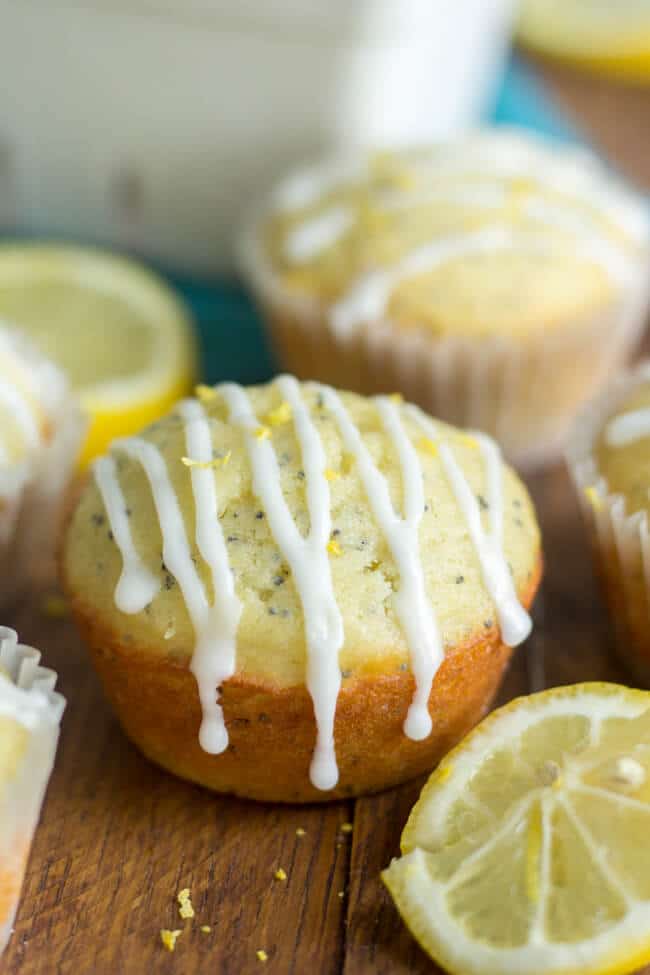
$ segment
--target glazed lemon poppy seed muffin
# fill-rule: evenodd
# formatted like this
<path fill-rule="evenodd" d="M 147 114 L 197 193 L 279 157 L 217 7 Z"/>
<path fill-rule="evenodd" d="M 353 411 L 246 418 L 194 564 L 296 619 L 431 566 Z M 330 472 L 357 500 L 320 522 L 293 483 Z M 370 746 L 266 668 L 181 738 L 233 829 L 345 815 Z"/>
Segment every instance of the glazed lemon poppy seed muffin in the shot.
<path fill-rule="evenodd" d="M 456 431 L 393 396 L 370 399 L 285 376 L 268 385 L 246 389 L 233 384 L 199 390 L 200 399 L 181 402 L 173 413 L 135 438 L 114 442 L 109 455 L 100 459 L 67 529 L 62 570 L 72 609 L 88 641 L 107 692 L 128 735 L 150 758 L 177 774 L 220 791 L 277 801 L 313 801 L 383 789 L 426 770 L 485 712 L 511 652 L 531 629 L 527 612 L 541 575 L 540 538 L 530 498 L 489 437 Z"/>
<path fill-rule="evenodd" d="M 650 513 L 650 362 L 644 362 L 618 380 L 600 400 L 591 406 L 576 426 L 568 457 L 594 550 L 599 576 L 612 619 L 618 652 L 639 681 L 650 687 L 650 534 L 648 528 Z"/>
<path fill-rule="evenodd" d="M 14 331 L 0 324 L 0 576 L 0 605 L 4 605 L 31 582 L 48 583 L 54 575 L 54 550 L 58 539 L 65 497 L 85 424 L 76 403 L 70 394 L 64 375 Z"/>
<path fill-rule="evenodd" d="M 368 393 L 398 390 L 430 412 L 450 422 L 477 427 L 497 437 L 509 455 L 519 463 L 535 463 L 555 452 L 576 412 L 635 341 L 647 310 L 649 231 L 645 205 L 621 187 L 589 153 L 550 147 L 531 137 L 497 129 L 433 147 L 382 153 L 353 161 L 334 161 L 297 173 L 280 186 L 246 228 L 241 249 L 243 270 L 257 295 L 282 364 L 297 375 Z"/>

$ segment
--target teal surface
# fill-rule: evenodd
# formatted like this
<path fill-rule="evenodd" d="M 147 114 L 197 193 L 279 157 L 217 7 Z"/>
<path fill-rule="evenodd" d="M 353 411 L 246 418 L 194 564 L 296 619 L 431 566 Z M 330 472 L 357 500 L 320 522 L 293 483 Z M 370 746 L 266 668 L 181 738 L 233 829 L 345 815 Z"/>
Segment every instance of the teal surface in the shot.
<path fill-rule="evenodd" d="M 167 275 L 192 308 L 197 323 L 202 351 L 203 380 L 210 383 L 231 379 L 246 383 L 260 382 L 270 377 L 276 370 L 261 324 L 251 300 L 243 288 L 230 281 L 198 281 L 172 274 Z M 539 132 L 550 138 L 564 142 L 581 141 L 580 134 L 572 127 L 549 97 L 532 71 L 518 59 L 513 58 L 506 70 L 500 92 L 490 121 L 500 125 L 519 125 Z"/>

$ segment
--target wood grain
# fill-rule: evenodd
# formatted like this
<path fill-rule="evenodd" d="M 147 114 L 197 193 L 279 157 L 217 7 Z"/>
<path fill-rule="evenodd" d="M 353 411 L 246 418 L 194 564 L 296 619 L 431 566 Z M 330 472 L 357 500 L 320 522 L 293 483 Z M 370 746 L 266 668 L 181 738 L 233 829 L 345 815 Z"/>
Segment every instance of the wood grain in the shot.
<path fill-rule="evenodd" d="M 122 736 L 105 703 L 77 636 L 68 622 L 44 619 L 33 605 L 24 605 L 12 620 L 24 640 L 35 643 L 59 672 L 61 688 L 69 700 L 57 764 L 33 848 L 15 932 L 0 966 L 1 975 L 142 975 L 148 971 L 193 975 L 203 973 L 293 975 L 400 975 L 438 972 L 407 933 L 379 880 L 379 872 L 397 852 L 400 832 L 421 786 L 418 781 L 378 797 L 324 807 L 281 808 L 218 798 L 173 779 L 144 761 Z M 536 608 L 536 635 L 516 655 L 501 692 L 501 701 L 541 687 L 587 679 L 627 680 L 611 655 L 607 622 L 595 586 L 585 539 L 566 474 L 560 466 L 529 480 L 544 531 L 547 576 Z M 544 66 L 544 74 L 563 105 L 577 117 L 584 128 L 628 174 L 650 188 L 650 155 L 644 140 L 650 128 L 650 96 L 646 90 L 627 90 Z M 179 919 L 176 893 L 190 886 L 197 918 L 192 922 Z M 164 952 L 158 934 L 162 927 L 183 929 L 174 955 Z M 280 865 L 289 875 L 285 884 L 273 878 Z M 354 823 L 352 835 L 340 833 L 342 822 Z M 256 958 L 258 948 L 269 954 L 265 965 Z M 200 932 L 203 923 L 212 926 L 209 935 Z"/>

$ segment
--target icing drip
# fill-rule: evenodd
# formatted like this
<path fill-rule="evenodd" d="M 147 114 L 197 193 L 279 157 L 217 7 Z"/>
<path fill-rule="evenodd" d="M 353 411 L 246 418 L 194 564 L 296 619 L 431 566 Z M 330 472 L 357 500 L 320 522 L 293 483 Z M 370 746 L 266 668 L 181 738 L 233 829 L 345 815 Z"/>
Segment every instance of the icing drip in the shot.
<path fill-rule="evenodd" d="M 407 406 L 409 415 L 416 421 L 427 437 L 436 443 L 445 473 L 457 503 L 466 521 L 472 541 L 478 556 L 485 585 L 495 606 L 503 641 L 508 646 L 517 646 L 527 638 L 532 628 L 532 621 L 518 599 L 503 549 L 503 498 L 502 483 L 503 473 L 499 447 L 488 437 L 479 433 L 471 434 L 479 445 L 485 465 L 490 522 L 490 533 L 486 534 L 483 528 L 479 506 L 466 478 L 456 460 L 450 447 L 446 444 L 439 442 L 435 424 L 414 406 Z"/>
<path fill-rule="evenodd" d="M 222 645 L 218 627 L 223 621 L 222 611 L 210 607 L 203 584 L 193 563 L 181 510 L 163 457 L 155 446 L 139 438 L 114 440 L 113 448 L 123 451 L 142 466 L 149 483 L 162 534 L 162 553 L 164 562 L 179 584 L 195 632 L 196 642 L 194 657 L 200 662 L 209 655 L 219 658 Z M 201 731 L 201 745 L 205 750 L 217 755 L 227 748 L 228 740 L 221 708 L 216 699 L 216 685 L 209 700 L 207 696 L 202 701 L 205 710 Z"/>
<path fill-rule="evenodd" d="M 439 238 L 411 252 L 401 259 L 395 267 L 371 271 L 356 281 L 345 295 L 332 305 L 329 314 L 331 328 L 339 337 L 351 334 L 366 322 L 377 320 L 385 314 L 393 290 L 400 281 L 432 270 L 452 260 L 507 250 L 521 250 L 526 253 L 552 254 L 552 245 L 549 239 L 524 230 L 515 230 L 505 225 L 495 224 L 480 230 Z M 604 267 L 615 280 L 625 280 L 628 264 L 616 249 L 595 238 L 586 237 L 578 242 L 578 252 L 587 260 Z M 553 224 L 553 218 L 547 215 L 546 223 Z"/>
<path fill-rule="evenodd" d="M 342 206 L 335 206 L 318 216 L 298 226 L 289 233 L 285 242 L 285 252 L 288 259 L 293 262 L 300 263 L 308 261 L 339 240 L 354 221 L 352 215 L 348 209 Z"/>
<path fill-rule="evenodd" d="M 20 430 L 29 448 L 35 448 L 40 443 L 40 433 L 38 424 L 28 401 L 15 386 L 7 382 L 0 382 L 0 403 L 8 409 L 16 425 Z"/>
<path fill-rule="evenodd" d="M 605 431 L 605 442 L 611 447 L 622 447 L 650 435 L 650 406 L 620 415 L 609 422 Z"/>
<path fill-rule="evenodd" d="M 160 582 L 145 566 L 139 556 L 133 542 L 127 510 L 127 503 L 119 484 L 115 459 L 108 455 L 96 460 L 94 464 L 94 474 L 107 514 L 115 542 L 122 558 L 122 570 L 115 591 L 115 603 L 119 610 L 128 614 L 134 614 L 142 611 L 152 600 L 160 588 Z"/>
<path fill-rule="evenodd" d="M 247 395 L 241 387 L 229 383 L 218 387 L 229 408 L 231 421 L 244 425 L 246 446 L 252 466 L 254 491 L 264 507 L 270 529 L 278 546 L 291 569 L 294 582 L 303 606 L 307 652 L 307 686 L 313 702 L 317 728 L 317 741 L 310 769 L 311 782 L 318 788 L 324 790 L 333 788 L 338 780 L 333 734 L 336 706 L 341 680 L 338 656 L 344 638 L 342 621 L 333 590 L 327 547 L 331 531 L 330 492 L 325 474 L 326 458 L 320 438 L 301 396 L 298 382 L 289 376 L 278 379 L 279 390 L 291 407 L 305 472 L 307 501 L 310 518 L 309 535 L 302 537 L 283 497 L 277 459 L 272 444 L 266 439 L 258 439 L 254 432 L 259 425 Z"/>
<path fill-rule="evenodd" d="M 419 741 L 429 735 L 432 724 L 428 709 L 428 700 L 433 680 L 444 656 L 437 622 L 426 596 L 418 535 L 425 504 L 422 469 L 416 451 L 403 429 L 397 408 L 384 396 L 376 400 L 382 423 L 397 450 L 401 466 L 404 496 L 404 516 L 400 517 L 393 508 L 387 482 L 376 466 L 360 435 L 338 395 L 329 387 L 321 387 L 326 404 L 336 419 L 346 448 L 354 457 L 370 506 L 391 550 L 400 574 L 399 588 L 393 597 L 394 610 L 407 639 L 416 689 L 404 726 L 406 736 Z"/>
<path fill-rule="evenodd" d="M 223 682 L 234 675 L 236 662 L 236 637 L 242 609 L 236 592 L 226 544 L 219 519 L 215 476 L 212 470 L 194 465 L 190 470 L 195 507 L 195 537 L 198 550 L 210 569 L 212 578 L 214 603 L 209 612 L 209 620 L 195 648 L 190 668 L 196 679 L 203 712 L 203 719 L 200 732 L 200 744 L 206 752 L 219 754 L 229 742 L 221 707 L 216 696 Z M 178 410 L 185 422 L 186 445 L 189 457 L 202 463 L 212 460 L 212 442 L 209 423 L 201 404 L 193 399 L 179 403 Z"/>

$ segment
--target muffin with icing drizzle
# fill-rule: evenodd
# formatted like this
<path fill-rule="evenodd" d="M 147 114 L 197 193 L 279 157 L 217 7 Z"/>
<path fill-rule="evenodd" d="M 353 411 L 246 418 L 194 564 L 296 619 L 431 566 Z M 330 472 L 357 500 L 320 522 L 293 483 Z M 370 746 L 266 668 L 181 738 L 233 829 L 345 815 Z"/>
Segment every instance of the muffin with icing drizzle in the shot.
<path fill-rule="evenodd" d="M 650 687 L 650 635 L 648 625 L 650 615 L 650 361 L 645 361 L 623 376 L 595 403 L 577 423 L 568 454 L 569 465 L 575 482 L 591 540 L 602 590 L 610 611 L 617 650 L 638 681 Z"/>
<path fill-rule="evenodd" d="M 529 634 L 528 612 L 541 572 L 540 540 L 532 504 L 524 488 L 487 435 L 464 433 L 437 421 L 395 396 L 369 399 L 284 375 L 269 385 L 245 389 L 232 383 L 204 389 L 138 437 L 114 442 L 109 455 L 100 458 L 68 526 L 62 558 L 64 585 L 109 697 L 128 735 L 147 756 L 174 773 L 220 791 L 266 800 L 314 801 L 370 792 L 396 784 L 427 769 L 480 718 L 492 699 L 512 649 Z"/>
<path fill-rule="evenodd" d="M 350 161 L 334 161 L 297 173 L 279 187 L 244 232 L 241 251 L 243 269 L 260 302 L 280 361 L 294 374 L 367 393 L 400 391 L 424 408 L 450 422 L 480 428 L 497 437 L 510 457 L 523 464 L 536 464 L 556 452 L 574 416 L 636 340 L 647 310 L 649 230 L 645 207 L 585 151 L 551 148 L 533 137 L 495 129 L 443 145 L 380 154 Z"/>
<path fill-rule="evenodd" d="M 64 375 L 14 331 L 0 323 L 0 575 L 0 605 L 6 604 L 29 584 L 51 582 L 54 577 L 54 549 L 59 537 L 64 503 L 84 425 L 77 404 L 70 394 Z"/>

